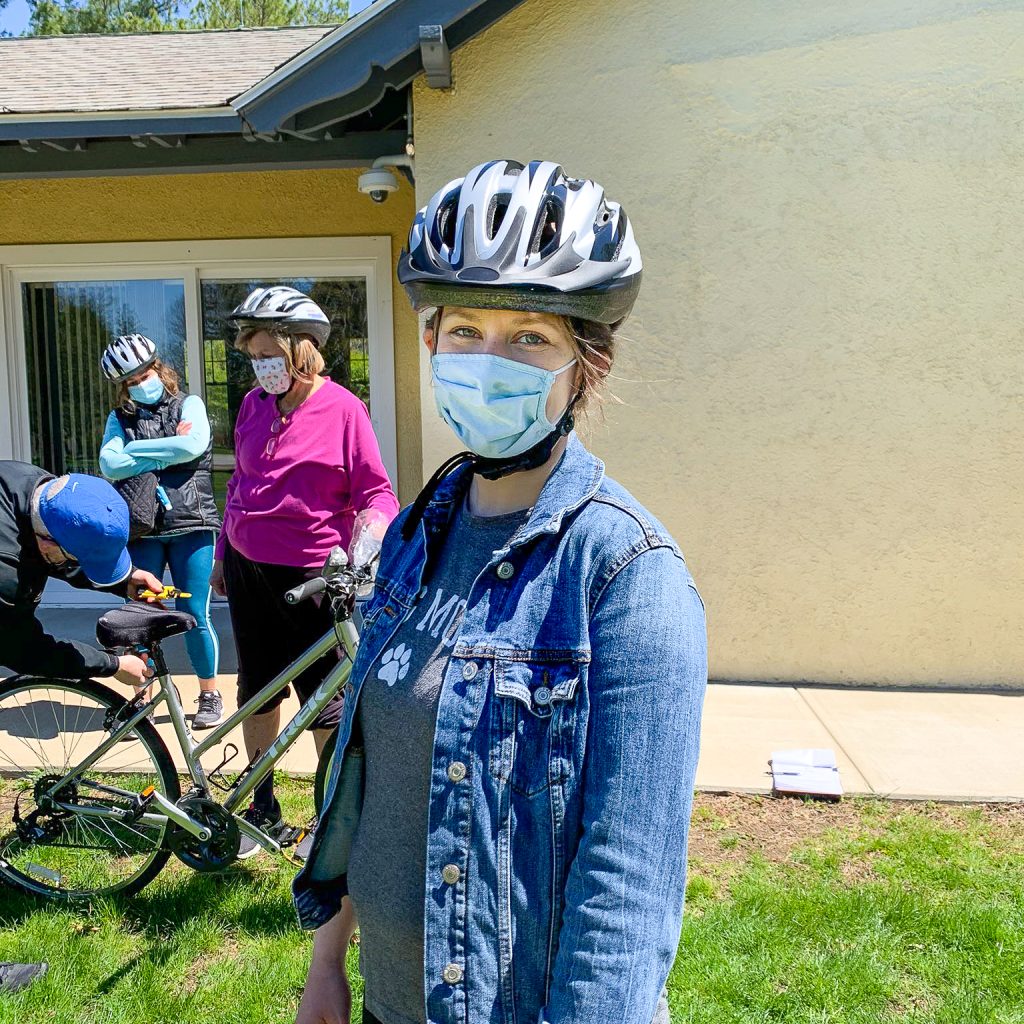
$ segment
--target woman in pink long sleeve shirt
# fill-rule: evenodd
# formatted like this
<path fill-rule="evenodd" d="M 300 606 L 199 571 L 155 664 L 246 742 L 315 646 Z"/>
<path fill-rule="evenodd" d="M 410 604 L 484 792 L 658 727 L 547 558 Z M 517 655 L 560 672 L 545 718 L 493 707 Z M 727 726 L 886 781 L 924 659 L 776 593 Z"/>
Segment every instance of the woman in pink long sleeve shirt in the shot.
<path fill-rule="evenodd" d="M 380 455 L 367 410 L 355 395 L 321 374 L 325 364 L 318 348 L 328 337 L 331 325 L 317 304 L 292 288 L 275 287 L 255 290 L 230 316 L 240 329 L 235 345 L 250 356 L 259 385 L 245 396 L 235 426 L 236 469 L 228 485 L 223 528 L 217 546 L 211 585 L 228 599 L 238 658 L 238 704 L 242 705 L 332 626 L 328 602 L 316 598 L 294 607 L 284 604 L 284 592 L 319 573 L 333 546 L 349 547 L 357 514 L 370 512 L 383 528 L 396 516 L 399 506 Z M 273 791 L 273 774 L 256 788 L 247 817 L 279 842 L 291 838 Z M 284 690 L 273 705 L 243 723 L 248 757 L 268 748 L 280 730 L 280 702 L 288 693 Z M 339 654 L 323 658 L 294 681 L 301 701 L 309 698 Z M 342 701 L 336 696 L 312 725 L 318 751 L 338 722 Z M 260 847 L 243 836 L 240 858 L 259 852 Z"/>

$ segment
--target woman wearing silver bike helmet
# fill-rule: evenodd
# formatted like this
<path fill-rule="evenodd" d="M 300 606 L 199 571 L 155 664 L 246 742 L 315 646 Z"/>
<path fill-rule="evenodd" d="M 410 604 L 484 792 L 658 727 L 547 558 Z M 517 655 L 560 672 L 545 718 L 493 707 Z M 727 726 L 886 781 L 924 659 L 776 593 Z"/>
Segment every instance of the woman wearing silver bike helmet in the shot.
<path fill-rule="evenodd" d="M 101 358 L 101 371 L 116 386 L 117 406 L 108 416 L 99 456 L 100 471 L 111 481 L 125 481 L 154 473 L 161 501 L 154 500 L 151 480 L 149 495 L 156 510 L 146 533 L 129 543 L 132 562 L 160 579 L 168 567 L 175 587 L 187 595 L 175 598 L 175 609 L 194 615 L 197 624 L 184 638 L 190 661 L 199 680 L 200 692 L 193 728 L 211 728 L 221 720 L 223 705 L 216 684 L 220 644 L 210 616 L 210 575 L 220 518 L 213 495 L 211 430 L 204 402 L 198 395 L 182 395 L 175 370 L 161 361 L 155 343 L 140 333 L 118 337 L 107 346 Z"/>
<path fill-rule="evenodd" d="M 366 408 L 357 396 L 322 374 L 325 364 L 319 349 L 328 339 L 332 327 L 325 313 L 311 298 L 288 286 L 256 288 L 228 317 L 239 328 L 235 346 L 250 357 L 258 386 L 244 397 L 235 426 L 236 468 L 228 484 L 224 521 L 211 582 L 216 591 L 227 594 L 238 659 L 238 704 L 246 702 L 330 628 L 333 621 L 327 600 L 314 599 L 294 607 L 285 603 L 284 592 L 320 573 L 333 546 L 348 548 L 357 522 L 373 521 L 383 531 L 399 509 Z M 280 842 L 287 842 L 294 834 L 283 820 L 271 775 L 256 788 L 246 817 Z M 281 703 L 288 689 L 242 725 L 249 758 L 269 747 L 279 732 Z M 318 750 L 339 720 L 343 701 L 335 696 L 312 725 Z M 300 700 L 308 700 L 329 669 L 325 657 L 294 680 Z M 261 851 L 251 839 L 242 837 L 241 859 Z"/>
<path fill-rule="evenodd" d="M 339 748 L 314 848 L 293 889 L 301 922 L 318 930 L 299 1023 L 347 1022 L 351 1011 L 344 951 L 358 921 L 365 991 L 364 1020 L 384 1024 L 519 1022 L 558 1024 L 668 1021 L 663 989 L 679 940 L 685 880 L 686 849 L 706 674 L 704 611 L 680 551 L 663 527 L 605 472 L 572 431 L 576 415 L 594 398 L 612 366 L 615 334 L 639 292 L 641 260 L 626 213 L 593 181 L 570 178 L 554 163 L 497 161 L 479 166 L 439 191 L 417 216 L 397 272 L 417 310 L 434 309 L 425 332 L 438 412 L 469 450 L 445 464 L 387 534 L 339 735 Z"/>

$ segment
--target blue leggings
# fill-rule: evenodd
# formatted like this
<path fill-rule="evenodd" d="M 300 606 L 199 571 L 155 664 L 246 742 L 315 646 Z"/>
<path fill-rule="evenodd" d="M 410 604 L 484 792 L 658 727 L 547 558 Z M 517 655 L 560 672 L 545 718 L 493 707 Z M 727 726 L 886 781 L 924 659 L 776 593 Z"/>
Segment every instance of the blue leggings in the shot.
<path fill-rule="evenodd" d="M 179 535 L 164 537 L 143 537 L 132 542 L 128 548 L 135 567 L 150 572 L 160 579 L 169 564 L 173 585 L 192 596 L 188 598 L 176 598 L 175 606 L 178 611 L 189 613 L 195 617 L 198 626 L 185 634 L 186 648 L 195 672 L 200 679 L 216 676 L 219 656 L 219 643 L 209 616 L 211 593 L 209 579 L 213 564 L 215 535 L 212 530 L 203 529 Z"/>

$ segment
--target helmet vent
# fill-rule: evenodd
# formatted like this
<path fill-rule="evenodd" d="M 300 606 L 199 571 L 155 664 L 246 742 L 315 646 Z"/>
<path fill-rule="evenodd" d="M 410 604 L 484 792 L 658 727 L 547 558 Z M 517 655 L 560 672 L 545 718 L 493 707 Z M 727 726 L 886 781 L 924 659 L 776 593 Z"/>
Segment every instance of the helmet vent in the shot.
<path fill-rule="evenodd" d="M 450 250 L 454 249 L 456 238 L 457 219 L 456 215 L 457 207 L 457 197 L 452 197 L 438 212 L 438 217 L 437 221 L 439 238 L 441 245 L 445 246 Z"/>
<path fill-rule="evenodd" d="M 497 233 L 503 221 L 510 204 L 510 194 L 503 193 L 492 197 L 486 220 L 488 237 L 493 238 Z"/>
<path fill-rule="evenodd" d="M 545 203 L 538 221 L 533 244 L 530 250 L 544 256 L 557 247 L 563 215 L 563 207 L 559 202 L 549 198 Z"/>

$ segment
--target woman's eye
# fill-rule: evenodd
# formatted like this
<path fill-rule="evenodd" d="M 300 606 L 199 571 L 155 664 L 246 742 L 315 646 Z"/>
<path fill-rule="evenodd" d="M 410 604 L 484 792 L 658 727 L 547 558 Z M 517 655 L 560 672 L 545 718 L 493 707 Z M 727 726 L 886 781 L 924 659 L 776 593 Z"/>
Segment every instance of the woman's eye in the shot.
<path fill-rule="evenodd" d="M 456 327 L 446 332 L 452 335 L 461 338 L 474 338 L 478 336 L 478 332 L 474 328 L 468 327 Z"/>
<path fill-rule="evenodd" d="M 528 347 L 539 347 L 548 344 L 547 339 L 538 334 L 528 332 L 521 335 L 516 338 L 516 343 Z"/>

